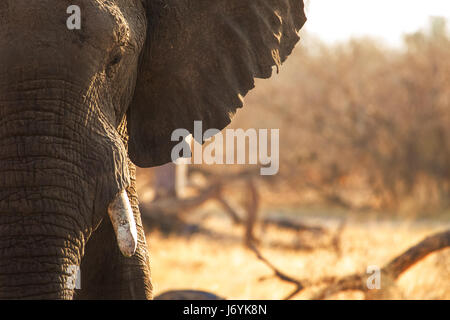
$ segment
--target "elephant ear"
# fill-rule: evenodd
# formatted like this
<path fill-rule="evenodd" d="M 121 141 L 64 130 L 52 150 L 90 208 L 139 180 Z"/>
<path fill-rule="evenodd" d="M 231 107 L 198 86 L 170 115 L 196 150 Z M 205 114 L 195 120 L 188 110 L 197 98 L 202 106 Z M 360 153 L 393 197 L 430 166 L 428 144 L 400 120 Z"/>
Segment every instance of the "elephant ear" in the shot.
<path fill-rule="evenodd" d="M 183 128 L 193 132 L 194 120 L 202 121 L 203 129 L 215 128 L 221 130 L 229 124 L 232 116 L 243 104 L 242 98 L 254 87 L 254 78 L 270 78 L 273 66 L 279 67 L 291 52 L 299 39 L 298 32 L 305 22 L 304 6 L 302 0 L 145 0 L 148 23 L 146 43 L 142 53 L 134 97 L 127 114 L 129 139 L 129 151 L 131 160 L 139 166 L 145 167 L 159 165 L 171 161 L 171 150 L 179 141 L 171 142 L 171 133 L 178 128 Z"/>

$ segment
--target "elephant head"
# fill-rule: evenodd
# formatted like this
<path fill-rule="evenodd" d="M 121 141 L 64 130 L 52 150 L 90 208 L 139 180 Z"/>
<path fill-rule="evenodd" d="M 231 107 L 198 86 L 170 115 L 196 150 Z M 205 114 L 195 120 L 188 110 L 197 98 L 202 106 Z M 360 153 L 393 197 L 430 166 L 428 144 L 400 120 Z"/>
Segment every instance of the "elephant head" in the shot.
<path fill-rule="evenodd" d="M 171 160 L 171 132 L 178 128 L 192 129 L 195 120 L 202 120 L 204 128 L 224 128 L 237 108 L 242 107 L 242 99 L 254 86 L 254 78 L 269 78 L 274 66 L 278 68 L 291 52 L 299 39 L 297 33 L 306 20 L 301 0 L 1 0 L 0 5 L 0 298 L 151 298 L 151 286 L 148 257 L 134 185 L 135 171 L 133 163 L 145 167 L 160 165 Z M 68 8 L 74 5 L 79 8 L 80 28 L 68 28 L 67 20 L 72 13 Z M 77 267 L 81 267 L 81 290 L 75 290 L 71 284 Z"/>

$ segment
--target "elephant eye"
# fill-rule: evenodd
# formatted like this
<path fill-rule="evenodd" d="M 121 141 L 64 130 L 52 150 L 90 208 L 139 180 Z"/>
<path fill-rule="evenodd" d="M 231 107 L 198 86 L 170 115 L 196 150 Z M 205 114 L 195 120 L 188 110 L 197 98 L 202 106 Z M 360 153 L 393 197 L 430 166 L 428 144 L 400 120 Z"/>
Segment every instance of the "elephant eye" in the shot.
<path fill-rule="evenodd" d="M 114 56 L 110 63 L 110 66 L 113 66 L 117 64 L 121 61 L 122 57 L 122 55 L 120 54 L 118 54 Z"/>
<path fill-rule="evenodd" d="M 122 53 L 116 53 L 110 61 L 106 69 L 106 73 L 108 77 L 112 77 L 114 75 L 117 66 L 122 59 Z"/>

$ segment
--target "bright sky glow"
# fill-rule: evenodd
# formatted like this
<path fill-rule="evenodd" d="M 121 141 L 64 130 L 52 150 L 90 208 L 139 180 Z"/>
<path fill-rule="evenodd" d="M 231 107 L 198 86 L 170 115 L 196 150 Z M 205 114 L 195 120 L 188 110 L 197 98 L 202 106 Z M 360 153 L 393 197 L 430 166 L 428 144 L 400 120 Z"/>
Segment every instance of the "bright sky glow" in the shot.
<path fill-rule="evenodd" d="M 352 37 L 367 36 L 375 37 L 381 39 L 387 43 L 393 45 L 401 45 L 402 34 L 414 32 L 427 24 L 431 16 L 441 16 L 446 17 L 450 22 L 450 0 L 310 0 L 307 13 L 308 19 L 305 29 L 310 33 L 317 36 L 323 40 L 330 43 L 345 40 Z"/>

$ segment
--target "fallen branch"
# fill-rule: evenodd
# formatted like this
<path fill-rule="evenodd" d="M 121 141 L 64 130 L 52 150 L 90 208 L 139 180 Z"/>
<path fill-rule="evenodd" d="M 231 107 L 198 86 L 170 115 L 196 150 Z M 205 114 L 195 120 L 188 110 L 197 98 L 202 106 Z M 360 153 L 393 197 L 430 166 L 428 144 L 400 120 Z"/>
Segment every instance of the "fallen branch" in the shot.
<path fill-rule="evenodd" d="M 247 229 L 246 239 L 249 238 L 248 230 L 254 231 L 248 228 L 249 222 L 253 225 L 256 220 L 259 199 L 256 187 L 253 183 L 253 178 L 257 173 L 256 169 L 245 170 L 231 175 L 218 175 L 199 168 L 193 168 L 189 170 L 191 176 L 193 171 L 201 174 L 209 180 L 208 186 L 196 186 L 196 194 L 187 198 L 180 198 L 175 195 L 156 198 L 152 203 L 141 204 L 141 211 L 144 220 L 151 224 L 158 225 L 157 221 L 161 219 L 161 224 L 165 225 L 165 229 L 169 230 L 171 224 L 178 226 L 175 230 L 184 230 L 180 227 L 183 223 L 182 215 L 193 210 L 211 200 L 217 201 L 223 208 L 226 214 L 232 219 L 233 223 L 238 224 L 246 225 Z M 223 196 L 223 191 L 226 186 L 239 180 L 244 180 L 247 184 L 251 192 L 252 204 L 248 209 L 248 219 L 243 219 Z M 253 232 L 249 235 L 253 237 Z"/>
<path fill-rule="evenodd" d="M 448 247 L 450 247 L 450 230 L 449 230 L 435 234 L 426 238 L 419 243 L 413 246 L 403 253 L 392 260 L 381 269 L 381 276 L 390 280 L 382 282 L 388 284 L 393 282 L 398 279 L 399 276 L 418 262 L 430 254 Z M 364 272 L 363 274 L 353 274 L 340 279 L 331 285 L 317 293 L 313 298 L 319 300 L 324 299 L 331 295 L 344 291 L 361 291 L 366 295 L 366 299 L 372 290 L 369 289 L 366 282 L 367 276 Z M 384 291 L 389 288 L 383 288 Z"/>
<path fill-rule="evenodd" d="M 295 289 L 282 300 L 289 300 L 299 293 L 309 284 L 303 283 L 299 280 L 294 278 L 294 277 L 288 275 L 277 268 L 269 261 L 264 257 L 256 247 L 256 246 L 252 244 L 247 247 L 256 255 L 258 259 L 268 266 L 274 272 L 273 276 L 276 277 L 285 282 L 287 282 L 295 285 Z M 267 278 L 262 278 L 259 280 L 263 280 Z"/>
<path fill-rule="evenodd" d="M 298 232 L 310 232 L 318 234 L 325 234 L 328 232 L 323 227 L 307 225 L 303 223 L 292 220 L 292 219 L 276 217 L 267 217 L 261 222 L 264 227 L 271 225 L 281 228 Z"/>
<path fill-rule="evenodd" d="M 325 277 L 314 283 L 307 280 L 300 280 L 288 275 L 276 267 L 267 259 L 266 259 L 256 247 L 253 245 L 248 247 L 257 257 L 261 261 L 269 267 L 274 272 L 273 277 L 277 277 L 282 281 L 295 285 L 295 289 L 284 298 L 285 301 L 291 299 L 296 295 L 305 289 L 313 286 L 327 284 L 327 287 L 321 290 L 313 296 L 312 300 L 321 300 L 326 298 L 331 295 L 344 291 L 362 291 L 366 298 L 371 296 L 371 291 L 367 285 L 367 274 L 363 273 L 359 274 L 353 274 L 337 280 L 336 277 Z M 448 247 L 450 247 L 450 230 L 435 234 L 426 238 L 389 262 L 381 271 L 382 276 L 389 280 L 382 283 L 387 284 L 394 282 L 404 272 L 410 268 L 415 264 L 430 254 Z M 269 277 L 263 277 L 262 281 Z M 343 228 L 344 223 L 340 224 Z M 389 288 L 383 288 L 384 291 Z"/>
<path fill-rule="evenodd" d="M 220 191 L 222 186 L 218 184 L 204 189 L 199 192 L 199 195 L 187 198 L 181 198 L 173 197 L 161 198 L 149 203 L 142 206 L 146 212 L 159 211 L 170 213 L 171 212 L 178 212 L 182 210 L 191 210 L 201 205 L 212 198 L 216 198 Z"/>
<path fill-rule="evenodd" d="M 218 196 L 216 196 L 216 201 L 222 206 L 225 211 L 225 213 L 229 215 L 232 220 L 234 224 L 242 224 L 243 222 L 240 216 L 239 216 L 234 208 L 220 195 Z"/>
<path fill-rule="evenodd" d="M 390 262 L 383 268 L 385 272 L 395 279 L 397 279 L 400 275 L 411 267 L 419 261 L 427 256 L 433 252 L 441 250 L 450 246 L 450 230 L 448 230 L 443 232 L 435 234 L 426 238 L 418 244 L 412 247 L 405 252 L 401 255 L 397 257 Z"/>

